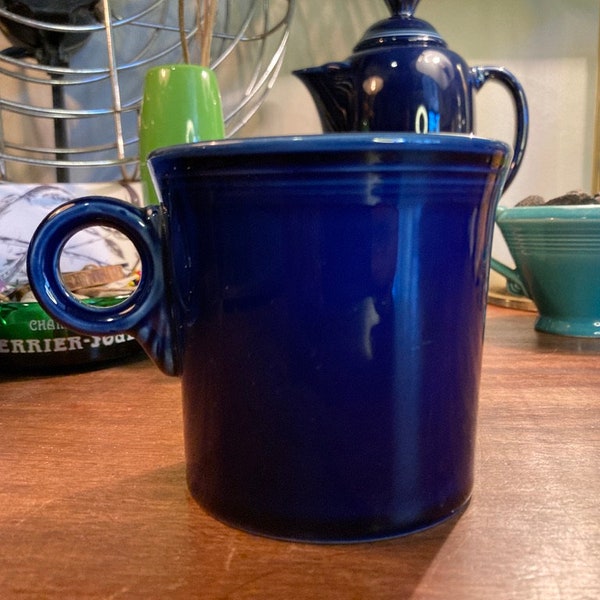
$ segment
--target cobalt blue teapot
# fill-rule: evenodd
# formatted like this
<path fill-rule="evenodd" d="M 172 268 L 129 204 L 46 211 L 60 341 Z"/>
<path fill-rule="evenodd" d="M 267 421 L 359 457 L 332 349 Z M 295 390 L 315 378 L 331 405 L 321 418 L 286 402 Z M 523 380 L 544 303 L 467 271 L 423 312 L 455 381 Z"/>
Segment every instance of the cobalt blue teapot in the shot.
<path fill-rule="evenodd" d="M 472 133 L 474 128 L 473 106 L 475 93 L 490 79 L 496 80 L 507 88 L 514 101 L 516 113 L 513 165 L 507 184 L 514 178 L 523 157 L 528 133 L 528 111 L 526 97 L 518 80 L 506 68 L 487 66 L 469 67 L 459 55 L 448 49 L 447 44 L 430 24 L 413 16 L 419 0 L 385 0 L 393 16 L 376 23 L 366 31 L 347 60 L 294 71 L 308 88 L 314 100 L 325 132 L 364 131 L 393 131 L 427 133 L 451 132 L 458 133 Z"/>

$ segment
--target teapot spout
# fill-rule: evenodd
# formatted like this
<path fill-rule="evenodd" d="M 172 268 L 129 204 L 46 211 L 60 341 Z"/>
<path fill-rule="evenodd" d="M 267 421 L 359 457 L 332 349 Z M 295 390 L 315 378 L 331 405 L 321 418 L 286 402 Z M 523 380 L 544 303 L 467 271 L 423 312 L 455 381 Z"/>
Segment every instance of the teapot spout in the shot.
<path fill-rule="evenodd" d="M 342 132 L 354 130 L 356 117 L 356 91 L 351 67 L 349 63 L 343 62 L 332 62 L 321 66 L 302 69 L 293 71 L 293 74 L 303 82 L 309 91 L 315 103 L 324 132 Z"/>

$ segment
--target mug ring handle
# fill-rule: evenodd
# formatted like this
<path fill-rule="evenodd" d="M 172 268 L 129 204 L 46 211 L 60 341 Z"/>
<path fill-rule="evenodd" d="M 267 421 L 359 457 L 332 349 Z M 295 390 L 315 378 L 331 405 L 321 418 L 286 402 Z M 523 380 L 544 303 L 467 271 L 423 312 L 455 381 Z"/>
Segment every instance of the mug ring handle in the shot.
<path fill-rule="evenodd" d="M 63 204 L 47 215 L 34 234 L 29 245 L 27 262 L 28 276 L 38 301 L 48 313 L 73 331 L 102 335 L 136 331 L 139 325 L 160 301 L 164 293 L 164 287 L 160 238 L 153 219 L 160 207 L 153 206 L 142 209 L 113 198 L 101 196 L 88 196 Z M 79 231 L 95 226 L 108 226 L 117 229 L 131 241 L 139 255 L 142 269 L 139 283 L 133 293 L 118 303 L 107 307 L 95 307 L 78 300 L 65 286 L 61 277 L 60 260 L 63 250 L 69 239 Z"/>

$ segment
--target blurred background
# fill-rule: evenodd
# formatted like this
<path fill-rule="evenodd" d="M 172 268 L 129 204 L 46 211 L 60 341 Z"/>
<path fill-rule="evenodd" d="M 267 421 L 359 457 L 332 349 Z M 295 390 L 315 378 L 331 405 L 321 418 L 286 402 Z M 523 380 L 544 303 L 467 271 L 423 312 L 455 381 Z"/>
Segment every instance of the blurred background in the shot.
<path fill-rule="evenodd" d="M 431 23 L 454 51 L 461 55 L 470 66 L 487 64 L 506 67 L 519 79 L 527 95 L 530 112 L 530 127 L 528 147 L 520 171 L 500 204 L 513 205 L 528 195 L 537 194 L 549 199 L 574 189 L 597 192 L 591 189 L 593 172 L 598 160 L 594 158 L 594 129 L 598 111 L 597 85 L 599 45 L 600 3 L 596 0 L 504 0 L 500 2 L 485 2 L 481 0 L 421 0 L 415 15 Z M 310 98 L 301 83 L 289 74 L 292 69 L 345 59 L 369 25 L 388 14 L 384 0 L 301 0 L 297 5 L 283 68 L 275 86 L 257 115 L 243 131 L 243 135 L 319 132 L 318 119 Z M 500 85 L 490 82 L 479 92 L 475 108 L 477 134 L 512 142 L 514 117 L 511 100 Z M 511 260 L 500 234 L 497 230 L 494 239 L 494 255 L 510 264 Z"/>
<path fill-rule="evenodd" d="M 415 16 L 430 22 L 453 49 L 471 66 L 487 64 L 506 67 L 516 75 L 526 91 L 530 110 L 530 131 L 528 148 L 519 173 L 501 203 L 511 205 L 534 193 L 550 199 L 574 189 L 598 192 L 591 187 L 596 167 L 594 140 L 598 109 L 597 89 L 599 44 L 600 5 L 598 0 L 505 0 L 501 2 L 483 2 L 479 0 L 421 0 Z M 384 0 L 298 0 L 291 24 L 286 52 L 277 78 L 269 82 L 270 91 L 262 98 L 260 106 L 247 123 L 238 123 L 232 135 L 242 136 L 320 133 L 320 124 L 312 100 L 303 84 L 291 74 L 291 70 L 346 58 L 368 26 L 389 15 Z M 500 85 L 490 82 L 478 94 L 475 109 L 477 135 L 512 141 L 514 117 L 511 99 Z M 227 70 L 217 70 L 225 94 L 235 87 L 236 76 L 244 71 L 244 61 L 254 61 L 255 57 L 249 53 L 237 56 L 235 64 Z M 25 163 L 8 171 L 7 180 L 36 183 L 47 177 Z M 494 255 L 510 263 L 502 238 L 497 232 L 494 243 Z M 92 42 L 73 58 L 84 62 L 97 51 Z M 24 86 L 5 78 L 1 80 L 0 98 L 10 95 L 9 85 Z M 106 171 L 85 172 L 84 181 L 106 180 Z M 140 77 L 129 77 L 122 83 L 140 93 Z M 117 42 L 121 47 L 140 42 L 123 36 Z M 114 0 L 111 6 L 128 6 L 123 0 Z M 4 120 L 5 136 L 9 134 L 10 120 Z M 34 135 L 42 137 L 53 132 L 35 131 Z M 0 48 L 10 44 L 0 39 Z"/>

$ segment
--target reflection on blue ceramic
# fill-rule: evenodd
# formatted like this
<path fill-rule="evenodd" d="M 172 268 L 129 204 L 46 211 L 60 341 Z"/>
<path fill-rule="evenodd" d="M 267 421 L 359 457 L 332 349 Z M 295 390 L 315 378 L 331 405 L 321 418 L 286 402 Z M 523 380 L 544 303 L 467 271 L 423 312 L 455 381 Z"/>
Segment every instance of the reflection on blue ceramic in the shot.
<path fill-rule="evenodd" d="M 453 135 L 333 134 L 300 138 L 239 139 L 172 148 L 155 152 L 149 159 L 162 200 L 161 208 L 137 209 L 109 199 L 87 198 L 51 215 L 34 237 L 29 256 L 30 278 L 41 301 L 51 313 L 75 329 L 112 331 L 125 329 L 134 334 L 163 370 L 182 377 L 188 483 L 195 499 L 214 516 L 237 527 L 270 536 L 320 542 L 358 541 L 395 536 L 429 526 L 456 513 L 467 503 L 472 489 L 476 415 L 491 239 L 496 205 L 510 164 L 510 149 L 500 142 Z M 61 288 L 55 272 L 61 240 L 71 230 L 100 219 L 126 232 L 138 246 L 144 267 L 136 295 L 119 309 L 92 310 L 78 306 Z"/>
<path fill-rule="evenodd" d="M 393 16 L 375 24 L 367 30 L 347 60 L 299 70 L 294 72 L 307 86 L 315 102 L 325 132 L 384 131 L 427 133 L 451 132 L 460 133 L 472 133 L 474 128 L 474 96 L 488 80 L 495 80 L 505 86 L 514 102 L 517 114 L 515 131 L 513 168 L 507 181 L 507 185 L 512 181 L 520 165 L 526 147 L 528 130 L 528 108 L 525 94 L 518 80 L 503 67 L 481 66 L 470 68 L 460 56 L 449 49 L 437 31 L 428 23 L 413 16 L 418 0 L 387 0 Z"/>

